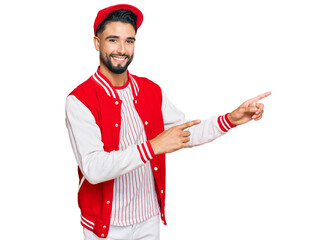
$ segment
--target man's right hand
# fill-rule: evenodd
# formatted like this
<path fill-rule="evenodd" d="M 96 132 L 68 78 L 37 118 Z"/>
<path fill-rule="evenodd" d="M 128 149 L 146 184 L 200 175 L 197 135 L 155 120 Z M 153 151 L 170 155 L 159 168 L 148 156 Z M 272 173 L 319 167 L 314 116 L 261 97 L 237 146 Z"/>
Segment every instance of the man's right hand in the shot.
<path fill-rule="evenodd" d="M 156 155 L 162 154 L 165 153 L 170 153 L 179 150 L 183 148 L 187 148 L 189 147 L 188 143 L 190 140 L 189 135 L 190 137 L 190 132 L 186 130 L 184 130 L 188 128 L 198 124 L 202 122 L 199 120 L 193 120 L 180 125 L 175 126 L 169 129 L 164 131 L 156 137 L 154 139 L 150 140 L 150 143 L 155 154 Z"/>

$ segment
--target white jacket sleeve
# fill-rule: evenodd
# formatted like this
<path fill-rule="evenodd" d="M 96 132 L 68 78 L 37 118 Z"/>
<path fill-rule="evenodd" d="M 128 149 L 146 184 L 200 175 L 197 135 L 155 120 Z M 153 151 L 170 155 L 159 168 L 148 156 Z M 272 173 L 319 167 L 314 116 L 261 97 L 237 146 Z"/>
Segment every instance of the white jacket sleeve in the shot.
<path fill-rule="evenodd" d="M 205 143 L 208 143 L 223 135 L 230 129 L 234 126 L 224 123 L 225 119 L 223 115 L 218 117 L 212 117 L 208 119 L 204 120 L 199 124 L 187 129 L 191 132 L 189 146 L 196 146 L 201 145 Z M 177 109 L 169 100 L 164 92 L 162 92 L 163 97 L 162 104 L 162 110 L 165 129 L 166 130 L 174 126 L 185 123 L 185 122 L 190 121 L 185 119 L 184 113 Z"/>
<path fill-rule="evenodd" d="M 104 145 L 102 141 L 100 129 L 96 123 L 91 111 L 80 101 L 75 96 L 71 95 L 67 97 L 66 104 L 66 124 L 69 134 L 70 139 L 75 156 L 80 169 L 87 181 L 93 184 L 104 182 L 118 177 L 144 165 L 146 162 L 154 157 L 152 154 L 147 154 L 150 158 L 146 158 L 145 150 L 148 153 L 148 148 L 151 148 L 149 141 L 138 145 L 132 145 L 122 151 L 116 151 L 106 152 L 103 148 Z"/>

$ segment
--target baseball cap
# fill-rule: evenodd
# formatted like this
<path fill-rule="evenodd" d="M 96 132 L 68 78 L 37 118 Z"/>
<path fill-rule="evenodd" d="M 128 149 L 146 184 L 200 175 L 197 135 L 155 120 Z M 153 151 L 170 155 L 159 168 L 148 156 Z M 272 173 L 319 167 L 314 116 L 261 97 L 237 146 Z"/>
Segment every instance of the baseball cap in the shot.
<path fill-rule="evenodd" d="M 96 36 L 96 31 L 99 24 L 103 22 L 108 16 L 111 12 L 122 9 L 132 11 L 137 17 L 136 23 L 136 27 L 139 28 L 141 25 L 143 21 L 143 15 L 141 11 L 137 8 L 131 5 L 127 4 L 117 4 L 119 5 L 114 5 L 103 9 L 99 11 L 96 17 L 94 24 L 94 33 Z"/>

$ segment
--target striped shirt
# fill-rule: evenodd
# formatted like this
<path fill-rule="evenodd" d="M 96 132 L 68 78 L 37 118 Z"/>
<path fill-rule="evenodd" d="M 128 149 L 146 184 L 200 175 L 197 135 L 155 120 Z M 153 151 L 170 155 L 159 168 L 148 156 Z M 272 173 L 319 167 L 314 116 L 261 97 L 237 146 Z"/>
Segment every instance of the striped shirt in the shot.
<path fill-rule="evenodd" d="M 111 220 L 111 225 L 120 226 L 125 226 L 141 222 L 160 213 L 159 206 L 155 189 L 154 179 L 149 160 L 145 165 L 115 179 L 114 186 Z M 119 150 L 124 150 L 131 145 L 137 145 L 146 142 L 146 136 L 143 124 L 133 104 L 133 96 L 130 81 L 125 86 L 118 88 L 117 86 L 115 89 L 119 97 L 122 102 L 121 111 L 120 138 L 119 145 Z"/>

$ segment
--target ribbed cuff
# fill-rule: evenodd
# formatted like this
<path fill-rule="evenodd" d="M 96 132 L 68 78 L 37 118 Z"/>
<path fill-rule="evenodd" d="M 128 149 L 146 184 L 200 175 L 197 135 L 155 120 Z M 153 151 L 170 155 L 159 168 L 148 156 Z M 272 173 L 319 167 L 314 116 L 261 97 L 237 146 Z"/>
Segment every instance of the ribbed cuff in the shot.
<path fill-rule="evenodd" d="M 155 154 L 149 141 L 146 141 L 146 142 L 136 146 L 140 154 L 141 160 L 145 163 L 150 160 L 154 158 L 155 156 Z"/>
<path fill-rule="evenodd" d="M 236 125 L 232 124 L 229 120 L 227 116 L 230 113 L 228 113 L 225 115 L 219 116 L 217 120 L 218 123 L 220 128 L 223 132 L 227 132 L 232 128 L 236 127 Z"/>

